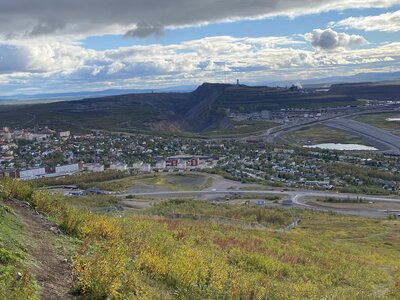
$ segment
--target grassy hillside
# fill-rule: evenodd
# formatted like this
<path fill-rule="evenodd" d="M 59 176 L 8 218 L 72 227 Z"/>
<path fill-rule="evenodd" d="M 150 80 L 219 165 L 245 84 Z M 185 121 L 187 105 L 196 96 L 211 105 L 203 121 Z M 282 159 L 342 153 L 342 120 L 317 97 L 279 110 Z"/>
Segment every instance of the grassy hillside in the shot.
<path fill-rule="evenodd" d="M 234 86 L 223 84 L 204 84 L 191 93 L 159 93 L 123 95 L 73 101 L 31 105 L 11 106 L 0 106 L 0 126 L 21 127 L 32 127 L 37 124 L 41 126 L 49 126 L 50 128 L 77 131 L 96 129 L 131 132 L 140 131 L 147 131 L 201 132 L 209 128 L 230 128 L 225 113 L 229 110 L 239 112 L 249 112 L 287 108 L 317 108 L 358 104 L 354 98 L 345 96 L 322 94 L 305 94 L 282 89 L 263 87 Z M 258 129 L 254 125 L 254 130 Z"/>
<path fill-rule="evenodd" d="M 291 210 L 271 210 L 267 208 L 225 207 L 219 208 L 206 204 L 197 204 L 193 202 L 166 202 L 153 207 L 145 214 L 127 214 L 120 216 L 90 214 L 72 207 L 63 199 L 54 197 L 42 192 L 32 192 L 31 196 L 25 193 L 25 198 L 39 210 L 47 213 L 70 234 L 78 237 L 84 242 L 73 260 L 77 291 L 83 296 L 92 299 L 275 299 L 398 299 L 400 287 L 400 236 L 398 220 L 378 220 L 326 214 L 309 211 Z M 257 217 L 267 227 L 263 229 L 254 229 L 238 225 L 224 225 L 216 222 L 185 219 L 170 219 L 166 217 L 171 210 L 212 215 L 219 214 L 236 219 L 249 220 Z M 3 182 L 12 196 L 18 196 L 18 189 L 30 190 L 24 183 Z M 276 229 L 290 223 L 295 217 L 302 220 L 300 226 L 288 233 Z"/>
<path fill-rule="evenodd" d="M 398 100 L 400 97 L 400 84 L 380 83 L 376 83 L 366 82 L 364 83 L 335 84 L 331 86 L 330 90 L 332 94 L 348 95 L 354 97 L 371 100 Z"/>
<path fill-rule="evenodd" d="M 8 206 L 0 199 L 0 299 L 38 299 L 39 288 L 34 278 L 28 268 L 28 264 L 30 259 L 26 249 L 26 239 L 28 238 L 24 232 L 24 228 L 13 212 L 12 208 Z"/>
<path fill-rule="evenodd" d="M 232 86 L 225 89 L 224 93 L 220 96 L 214 104 L 214 109 L 229 109 L 235 112 L 251 112 L 265 110 L 276 110 L 288 108 L 316 108 L 331 107 L 351 105 L 356 105 L 357 103 L 356 99 L 346 96 L 312 93 L 314 94 L 307 94 L 280 88 L 262 87 Z"/>

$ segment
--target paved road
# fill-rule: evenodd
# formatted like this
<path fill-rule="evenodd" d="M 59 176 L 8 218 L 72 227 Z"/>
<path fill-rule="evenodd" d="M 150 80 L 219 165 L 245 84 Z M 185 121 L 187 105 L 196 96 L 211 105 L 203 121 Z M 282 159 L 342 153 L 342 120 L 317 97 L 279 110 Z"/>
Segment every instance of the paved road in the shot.
<path fill-rule="evenodd" d="M 260 195 L 264 194 L 273 195 L 285 196 L 292 200 L 295 207 L 312 209 L 322 211 L 327 211 L 351 215 L 359 215 L 371 217 L 383 217 L 387 216 L 387 213 L 383 211 L 370 211 L 346 209 L 338 209 L 315 206 L 304 203 L 307 198 L 314 197 L 330 197 L 346 199 L 356 199 L 361 198 L 367 201 L 395 203 L 400 203 L 400 198 L 391 198 L 363 195 L 348 194 L 331 192 L 311 191 L 288 191 L 266 190 L 218 190 L 214 191 L 209 189 L 208 190 L 196 191 L 180 191 L 158 192 L 152 192 L 129 194 L 122 194 L 118 196 L 125 197 L 128 195 L 149 197 L 176 197 L 189 195 L 193 196 L 216 195 L 241 194 L 242 195 Z"/>
<path fill-rule="evenodd" d="M 383 129 L 379 128 L 363 123 L 354 120 L 352 119 L 338 118 L 323 122 L 323 124 L 340 130 L 345 131 L 361 136 L 365 138 L 378 149 L 395 154 L 400 154 L 400 137 L 389 132 Z"/>
<path fill-rule="evenodd" d="M 268 130 L 264 133 L 264 140 L 268 142 L 272 142 L 290 132 L 295 131 L 307 126 L 322 124 L 333 127 L 360 135 L 366 138 L 370 141 L 376 144 L 377 148 L 381 150 L 390 150 L 391 152 L 400 154 L 398 141 L 400 141 L 399 137 L 379 128 L 352 120 L 355 116 L 374 113 L 378 113 L 400 111 L 400 106 L 394 106 L 390 108 L 380 109 L 373 111 L 368 109 L 356 112 L 352 112 L 347 114 L 343 114 L 336 116 L 332 116 L 320 119 L 292 125 L 275 127 Z M 346 125 L 347 120 L 350 122 Z"/>

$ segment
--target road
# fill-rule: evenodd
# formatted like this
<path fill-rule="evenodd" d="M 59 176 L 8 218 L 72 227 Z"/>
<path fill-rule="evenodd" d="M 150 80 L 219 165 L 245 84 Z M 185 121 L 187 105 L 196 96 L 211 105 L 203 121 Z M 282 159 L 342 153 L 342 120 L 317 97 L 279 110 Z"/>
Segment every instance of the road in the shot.
<path fill-rule="evenodd" d="M 379 149 L 389 153 L 400 155 L 400 137 L 389 132 L 383 129 L 379 128 L 363 123 L 354 120 L 352 119 L 338 118 L 323 122 L 323 124 L 340 130 L 345 131 L 361 136 L 365 138 L 374 146 Z"/>
<path fill-rule="evenodd" d="M 351 112 L 347 114 L 343 114 L 295 124 L 287 125 L 272 128 L 264 132 L 263 139 L 268 142 L 273 142 L 278 138 L 282 138 L 282 136 L 290 132 L 298 130 L 304 127 L 320 124 L 323 124 L 342 130 L 356 134 L 365 138 L 373 144 L 377 146 L 378 149 L 391 152 L 391 153 L 400 154 L 400 137 L 393 134 L 382 129 L 369 125 L 352 120 L 355 116 L 366 114 L 400 111 L 400 107 L 396 106 L 391 108 L 379 109 L 372 111 L 368 109 L 356 112 Z"/>
<path fill-rule="evenodd" d="M 350 194 L 332 192 L 312 191 L 305 190 L 297 191 L 288 191 L 266 190 L 240 190 L 232 189 L 220 190 L 206 189 L 208 190 L 196 191 L 179 191 L 157 192 L 152 192 L 128 194 L 128 193 L 117 195 L 123 197 L 130 195 L 137 197 L 171 197 L 194 196 L 217 195 L 227 195 L 231 194 L 250 195 L 273 195 L 284 196 L 292 200 L 294 207 L 311 209 L 321 211 L 326 211 L 350 215 L 358 215 L 370 217 L 386 217 L 388 212 L 380 211 L 372 211 L 348 209 L 334 209 L 306 204 L 305 201 L 311 197 L 320 197 L 322 198 L 329 197 L 345 199 L 357 199 L 361 198 L 366 201 L 396 203 L 400 203 L 400 198 L 395 198 Z M 124 202 L 129 202 L 129 200 L 124 200 Z"/>

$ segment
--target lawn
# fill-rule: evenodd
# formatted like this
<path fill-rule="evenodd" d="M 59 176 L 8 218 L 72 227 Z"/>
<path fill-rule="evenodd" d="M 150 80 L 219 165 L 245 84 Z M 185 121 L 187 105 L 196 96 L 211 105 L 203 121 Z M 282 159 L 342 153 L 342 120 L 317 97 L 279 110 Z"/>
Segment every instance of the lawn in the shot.
<path fill-rule="evenodd" d="M 333 143 L 362 144 L 367 145 L 367 143 L 360 137 L 346 132 L 331 128 L 327 126 L 321 125 L 311 126 L 304 127 L 296 131 L 290 132 L 284 136 L 284 140 L 299 145 L 311 145 L 323 143 Z"/>
<path fill-rule="evenodd" d="M 170 191 L 199 190 L 204 189 L 211 186 L 212 182 L 212 178 L 201 174 L 178 174 L 161 173 L 157 174 L 151 174 L 138 176 L 134 176 L 122 179 L 100 182 L 96 183 L 96 182 L 91 183 L 91 185 L 107 191 L 124 191 L 129 190 L 133 192 L 139 192 L 143 189 L 149 190 L 166 190 Z"/>
<path fill-rule="evenodd" d="M 268 129 L 279 126 L 280 124 L 275 122 L 269 121 L 242 121 L 238 122 L 231 122 L 231 126 L 223 129 L 209 130 L 201 133 L 200 135 L 207 137 L 225 137 L 238 136 L 252 134 L 256 134 Z"/>
<path fill-rule="evenodd" d="M 357 117 L 356 120 L 364 123 L 384 129 L 393 133 L 400 136 L 400 121 L 389 121 L 386 119 L 391 118 L 400 118 L 400 113 L 398 112 L 396 113 L 390 113 L 370 114 L 362 115 Z"/>

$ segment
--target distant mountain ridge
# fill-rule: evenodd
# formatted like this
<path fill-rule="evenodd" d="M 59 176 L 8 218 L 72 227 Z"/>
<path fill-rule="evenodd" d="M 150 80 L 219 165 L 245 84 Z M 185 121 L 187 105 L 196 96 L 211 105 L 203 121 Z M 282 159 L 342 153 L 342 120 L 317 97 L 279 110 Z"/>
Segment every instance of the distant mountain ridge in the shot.
<path fill-rule="evenodd" d="M 267 82 L 268 85 L 275 86 L 289 86 L 294 83 L 299 83 L 306 87 L 319 87 L 323 86 L 328 87 L 334 84 L 349 83 L 375 82 L 393 82 L 399 84 L 400 82 L 400 72 L 370 72 L 368 73 L 361 73 L 353 75 L 347 76 L 336 76 L 321 78 L 317 78 L 301 80 L 282 80 L 270 82 Z"/>
<path fill-rule="evenodd" d="M 48 126 L 53 128 L 78 129 L 104 129 L 118 131 L 146 131 L 150 130 L 163 131 L 178 131 L 201 132 L 210 128 L 218 128 L 229 123 L 227 116 L 230 112 L 258 112 L 262 110 L 274 110 L 305 107 L 312 108 L 321 108 L 329 106 L 357 105 L 356 99 L 351 96 L 313 92 L 309 93 L 292 89 L 276 88 L 261 86 L 253 87 L 249 86 L 212 83 L 204 83 L 192 92 L 181 92 L 128 94 L 84 99 L 80 100 L 38 104 L 32 105 L 0 106 L 0 126 L 37 125 Z"/>

